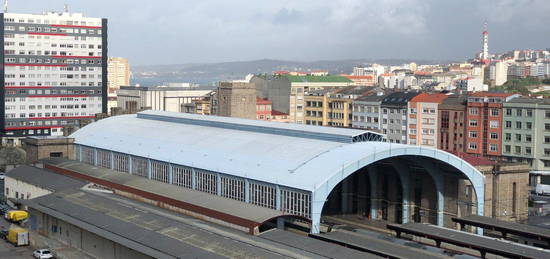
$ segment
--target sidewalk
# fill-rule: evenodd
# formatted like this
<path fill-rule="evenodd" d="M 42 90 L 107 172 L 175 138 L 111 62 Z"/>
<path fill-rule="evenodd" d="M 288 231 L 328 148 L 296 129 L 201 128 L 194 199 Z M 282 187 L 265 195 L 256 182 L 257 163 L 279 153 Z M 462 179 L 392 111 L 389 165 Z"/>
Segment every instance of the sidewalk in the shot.
<path fill-rule="evenodd" d="M 29 232 L 30 245 L 37 249 L 46 248 L 50 249 L 55 256 L 55 258 L 64 259 L 71 259 L 75 258 L 84 259 L 95 259 L 95 258 L 75 248 L 66 245 L 58 241 L 48 238 L 37 233 L 38 232 L 30 231 Z"/>

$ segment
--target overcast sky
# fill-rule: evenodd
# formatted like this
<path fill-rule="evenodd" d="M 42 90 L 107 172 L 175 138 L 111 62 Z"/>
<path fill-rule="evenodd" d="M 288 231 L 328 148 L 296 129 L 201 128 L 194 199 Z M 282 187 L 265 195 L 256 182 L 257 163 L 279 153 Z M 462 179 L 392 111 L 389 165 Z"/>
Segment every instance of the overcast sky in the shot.
<path fill-rule="evenodd" d="M 490 52 L 501 52 L 513 49 L 528 48 L 541 49 L 550 47 L 550 0 L 353 0 L 121 0 L 10 0 L 9 11 L 37 13 L 47 10 L 62 11 L 64 3 L 68 3 L 71 12 L 81 12 L 88 16 L 109 18 L 109 55 L 127 57 L 133 65 L 234 61 L 261 59 L 265 58 L 304 61 L 331 59 L 373 58 L 452 59 L 463 60 L 471 57 L 481 49 L 481 32 L 484 21 L 488 21 L 490 36 Z"/>

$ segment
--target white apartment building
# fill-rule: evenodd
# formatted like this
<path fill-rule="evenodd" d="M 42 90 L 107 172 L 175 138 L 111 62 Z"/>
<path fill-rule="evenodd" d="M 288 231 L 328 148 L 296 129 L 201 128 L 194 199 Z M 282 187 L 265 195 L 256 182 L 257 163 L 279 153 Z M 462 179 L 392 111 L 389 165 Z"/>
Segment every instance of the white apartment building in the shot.
<path fill-rule="evenodd" d="M 3 87 L 0 93 L 2 100 L 0 110 L 3 114 L 0 125 L 3 143 L 17 143 L 20 137 L 39 135 L 62 135 L 62 128 L 69 125 L 78 126 L 81 120 L 94 118 L 95 114 L 107 111 L 107 19 L 86 17 L 79 13 L 64 13 L 46 12 L 41 14 L 2 13 L 1 39 L 4 56 L 0 78 Z"/>
<path fill-rule="evenodd" d="M 161 86 L 149 87 L 123 86 L 118 91 L 118 98 L 117 96 L 118 107 L 131 112 L 136 112 L 143 109 L 148 109 L 164 111 L 179 112 L 184 112 L 183 104 L 191 104 L 193 100 L 200 100 L 209 95 L 214 89 L 214 87 L 173 87 Z"/>

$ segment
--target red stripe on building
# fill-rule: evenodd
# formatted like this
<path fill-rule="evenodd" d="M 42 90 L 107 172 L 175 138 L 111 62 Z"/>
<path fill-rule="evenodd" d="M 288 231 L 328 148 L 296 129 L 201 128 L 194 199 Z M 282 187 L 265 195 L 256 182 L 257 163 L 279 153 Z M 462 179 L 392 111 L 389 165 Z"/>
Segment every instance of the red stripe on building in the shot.
<path fill-rule="evenodd" d="M 66 67 L 69 65 L 63 64 L 4 64 L 4 66 L 35 66 L 52 67 Z"/>
<path fill-rule="evenodd" d="M 44 33 L 32 32 L 28 32 L 29 35 L 36 35 L 53 36 L 67 36 L 67 34 L 63 33 Z"/>
<path fill-rule="evenodd" d="M 17 89 L 18 88 L 51 88 L 51 86 L 6 86 L 4 87 L 8 89 L 15 88 Z"/>
<path fill-rule="evenodd" d="M 54 24 L 49 25 L 52 27 L 70 28 L 83 28 L 96 29 L 100 29 L 103 27 L 99 26 L 86 26 L 72 25 L 68 25 Z"/>
<path fill-rule="evenodd" d="M 103 58 L 100 56 L 61 56 L 55 55 L 57 56 L 52 56 L 50 57 L 57 58 Z"/>
<path fill-rule="evenodd" d="M 95 116 L 73 116 L 71 117 L 37 117 L 29 118 L 29 120 L 38 120 L 55 119 L 80 119 L 95 118 Z"/>
<path fill-rule="evenodd" d="M 33 98 L 49 98 L 66 97 L 90 97 L 86 95 L 31 95 L 33 96 L 28 96 L 26 97 Z"/>
<path fill-rule="evenodd" d="M 63 126 L 35 126 L 31 127 L 17 127 L 5 128 L 5 130 L 20 130 L 37 129 L 42 129 L 59 128 L 63 128 Z"/>

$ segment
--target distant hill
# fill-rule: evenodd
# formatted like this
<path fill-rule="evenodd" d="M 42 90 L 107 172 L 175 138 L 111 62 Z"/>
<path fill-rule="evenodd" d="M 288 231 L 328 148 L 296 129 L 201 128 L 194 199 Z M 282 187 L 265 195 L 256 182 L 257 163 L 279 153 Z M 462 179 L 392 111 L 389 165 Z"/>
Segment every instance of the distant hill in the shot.
<path fill-rule="evenodd" d="M 351 73 L 354 66 L 366 65 L 374 63 L 385 65 L 398 65 L 406 63 L 415 62 L 418 64 L 445 64 L 454 62 L 449 60 L 437 61 L 426 61 L 399 59 L 380 59 L 376 60 L 372 59 L 342 60 L 327 60 L 308 62 L 290 61 L 266 59 L 261 60 L 209 63 L 202 64 L 198 63 L 188 64 L 157 65 L 137 66 L 132 67 L 133 79 L 133 83 L 138 83 L 144 85 L 149 85 L 160 84 L 164 82 L 190 82 L 204 84 L 210 84 L 222 80 L 227 80 L 242 79 L 248 74 L 271 73 L 278 70 L 300 71 L 327 70 L 332 74 Z"/>

